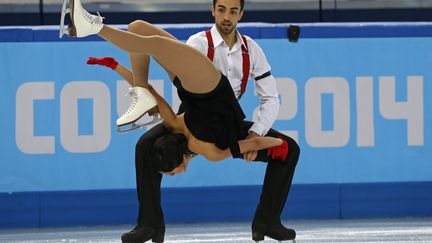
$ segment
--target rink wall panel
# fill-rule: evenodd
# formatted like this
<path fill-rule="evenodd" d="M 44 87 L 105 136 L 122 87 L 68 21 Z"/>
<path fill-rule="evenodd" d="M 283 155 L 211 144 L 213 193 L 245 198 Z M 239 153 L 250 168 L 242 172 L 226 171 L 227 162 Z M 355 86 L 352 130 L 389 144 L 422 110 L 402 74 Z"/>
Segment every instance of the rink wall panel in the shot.
<path fill-rule="evenodd" d="M 296 171 L 293 184 L 283 215 L 283 219 L 329 219 L 391 217 L 432 217 L 432 91 L 432 57 L 427 50 L 432 50 L 432 23 L 418 23 L 299 24 L 301 29 L 299 42 L 288 41 L 288 24 L 247 23 L 240 26 L 240 31 L 256 40 L 266 54 L 279 88 L 281 107 L 274 128 L 294 138 L 299 143 L 302 152 Z M 127 65 L 128 56 L 96 37 L 73 40 L 67 37 L 59 40 L 57 26 L 49 27 L 0 27 L 0 103 L 2 135 L 0 139 L 0 228 L 122 224 L 133 224 L 137 213 L 134 158 L 135 143 L 145 130 L 123 135 L 117 134 L 114 120 L 128 107 L 127 83 L 104 68 L 84 65 L 88 56 L 113 56 Z M 187 173 L 173 177 L 164 177 L 162 184 L 163 207 L 167 223 L 229 221 L 250 221 L 259 199 L 266 163 L 252 163 L 231 159 L 218 163 L 210 163 L 199 157 L 192 162 Z M 178 99 L 162 69 L 152 62 L 149 78 L 154 86 L 175 108 L 179 104 Z M 210 28 L 208 24 L 200 25 L 160 25 L 182 41 L 198 31 Z M 241 101 L 248 120 L 252 119 L 258 102 L 252 91 L 254 87 L 251 80 Z"/>
<path fill-rule="evenodd" d="M 368 218 L 413 217 L 432 217 L 432 198 L 431 194 L 432 182 L 416 182 L 412 183 L 327 184 L 293 185 L 282 216 L 283 220 L 302 219 L 345 219 Z M 34 192 L 0 193 L 0 228 L 29 228 L 50 227 L 134 224 L 138 207 L 135 190 L 131 189 L 123 190 L 101 190 L 53 192 Z M 251 221 L 257 204 L 259 200 L 261 186 L 231 186 L 226 187 L 168 188 L 162 188 L 162 204 L 166 223 L 232 222 L 245 221 Z"/>

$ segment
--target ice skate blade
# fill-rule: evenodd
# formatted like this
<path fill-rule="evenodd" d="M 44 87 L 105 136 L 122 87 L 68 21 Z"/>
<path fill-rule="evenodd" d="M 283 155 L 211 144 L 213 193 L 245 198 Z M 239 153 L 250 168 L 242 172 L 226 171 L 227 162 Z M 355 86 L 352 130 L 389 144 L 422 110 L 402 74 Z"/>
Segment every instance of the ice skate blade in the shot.
<path fill-rule="evenodd" d="M 120 134 L 125 134 L 131 132 L 132 132 L 141 128 L 147 127 L 153 125 L 155 125 L 163 121 L 163 119 L 158 116 L 160 115 L 156 114 L 152 116 L 154 117 L 153 118 L 150 122 L 142 123 L 138 123 L 138 124 L 134 122 L 127 124 L 121 125 L 123 126 L 118 126 L 117 131 Z"/>
<path fill-rule="evenodd" d="M 70 8 L 67 8 L 67 5 L 69 0 L 64 0 L 62 5 L 62 9 L 60 22 L 59 37 L 60 38 L 62 38 L 64 34 L 70 35 L 68 29 L 65 28 L 64 23 L 66 14 L 70 14 Z"/>

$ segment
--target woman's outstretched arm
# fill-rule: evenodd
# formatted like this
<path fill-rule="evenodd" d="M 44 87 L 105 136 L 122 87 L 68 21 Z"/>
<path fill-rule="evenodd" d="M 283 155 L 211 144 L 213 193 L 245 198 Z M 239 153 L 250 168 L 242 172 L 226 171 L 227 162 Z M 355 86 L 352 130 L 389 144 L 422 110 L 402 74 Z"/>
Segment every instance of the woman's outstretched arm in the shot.
<path fill-rule="evenodd" d="M 257 150 L 261 150 L 281 145 L 283 141 L 281 139 L 272 137 L 262 136 L 264 137 L 256 137 L 239 141 L 240 153 L 242 154 L 250 151 Z"/>
<path fill-rule="evenodd" d="M 92 65 L 99 65 L 111 68 L 113 70 L 119 74 L 121 76 L 133 87 L 134 85 L 133 75 L 131 71 L 127 68 L 121 64 L 116 61 L 113 57 L 103 57 L 99 58 L 93 57 L 89 57 L 87 61 L 87 64 Z"/>
<path fill-rule="evenodd" d="M 131 87 L 133 87 L 134 86 L 132 72 L 127 68 L 121 64 L 119 63 L 117 67 L 114 70 L 128 82 Z"/>
<path fill-rule="evenodd" d="M 149 88 L 149 90 L 156 100 L 159 111 L 160 116 L 164 119 L 164 123 L 171 131 L 176 132 L 180 132 L 179 126 L 179 122 L 180 122 L 178 117 L 174 112 L 170 106 L 163 97 L 161 97 L 157 91 L 151 86 L 149 85 L 148 90 Z"/>
<path fill-rule="evenodd" d="M 283 142 L 282 139 L 272 137 L 268 137 L 264 136 L 265 137 L 256 137 L 239 141 L 240 153 L 242 154 L 254 150 L 261 150 L 282 145 Z M 229 148 L 224 150 L 218 149 L 214 144 L 210 144 L 206 143 L 208 144 L 202 146 L 198 151 L 194 151 L 202 155 L 211 161 L 219 161 L 223 160 L 232 156 L 231 152 Z"/>

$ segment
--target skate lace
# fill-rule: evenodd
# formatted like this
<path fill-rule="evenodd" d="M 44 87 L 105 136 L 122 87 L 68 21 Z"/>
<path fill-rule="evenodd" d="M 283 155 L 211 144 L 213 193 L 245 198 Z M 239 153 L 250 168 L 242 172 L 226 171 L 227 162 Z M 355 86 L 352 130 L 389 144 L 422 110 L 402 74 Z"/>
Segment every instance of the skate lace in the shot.
<path fill-rule="evenodd" d="M 80 9 L 83 11 L 81 11 L 85 19 L 91 24 L 98 24 L 96 25 L 102 24 L 104 17 L 102 17 L 97 11 L 97 16 L 89 13 L 85 10 L 84 9 Z"/>
<path fill-rule="evenodd" d="M 122 117 L 126 116 L 127 115 L 133 111 L 135 107 L 138 102 L 138 94 L 135 88 L 129 88 L 128 93 L 124 95 L 129 95 L 132 99 L 132 101 L 128 109 L 123 115 Z"/>

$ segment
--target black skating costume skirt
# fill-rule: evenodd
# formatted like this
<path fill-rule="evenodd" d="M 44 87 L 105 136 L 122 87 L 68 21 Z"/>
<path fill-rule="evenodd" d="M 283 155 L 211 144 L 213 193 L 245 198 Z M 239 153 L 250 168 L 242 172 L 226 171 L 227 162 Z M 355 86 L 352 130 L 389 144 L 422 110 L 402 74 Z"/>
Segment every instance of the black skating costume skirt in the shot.
<path fill-rule="evenodd" d="M 245 115 L 234 94 L 228 79 L 221 73 L 221 79 L 215 89 L 207 93 L 201 94 L 192 93 L 186 90 L 182 87 L 181 82 L 177 77 L 172 81 L 175 85 L 184 110 L 184 118 L 186 126 L 197 139 L 214 144 L 221 150 L 230 149 L 234 158 L 240 157 L 240 151 L 238 141 L 245 138 L 245 134 L 243 134 L 242 123 L 245 118 Z"/>

